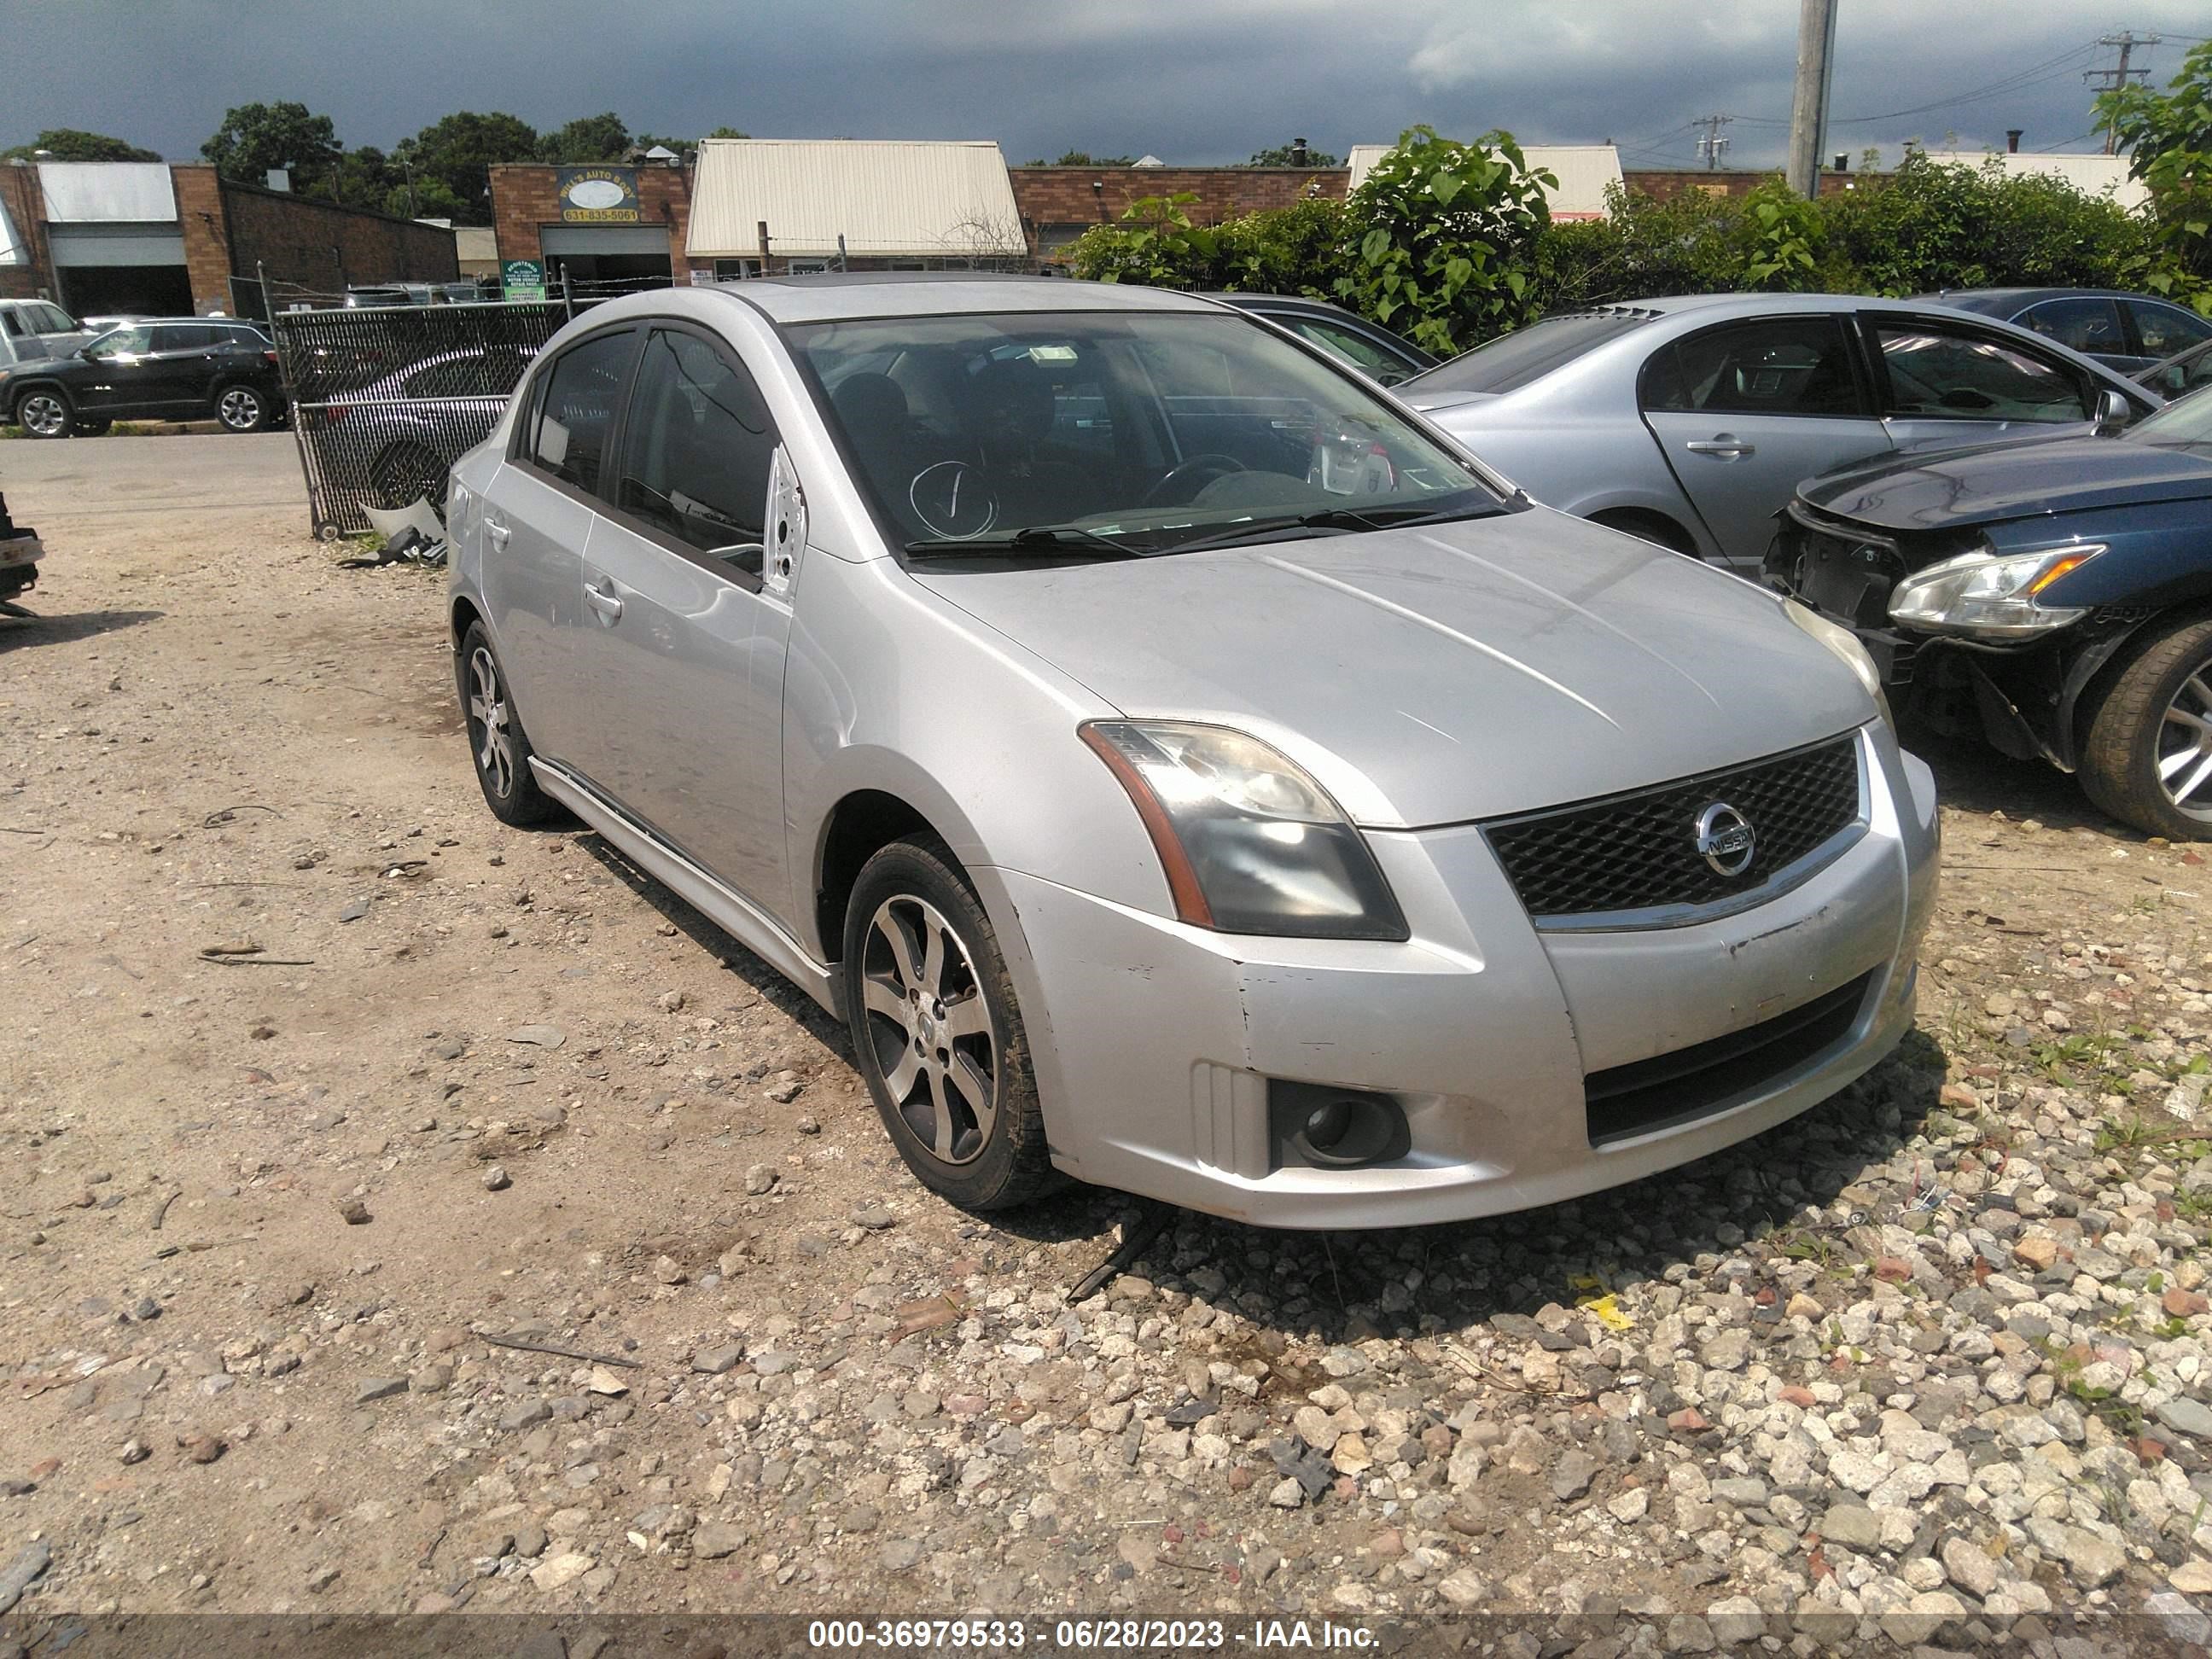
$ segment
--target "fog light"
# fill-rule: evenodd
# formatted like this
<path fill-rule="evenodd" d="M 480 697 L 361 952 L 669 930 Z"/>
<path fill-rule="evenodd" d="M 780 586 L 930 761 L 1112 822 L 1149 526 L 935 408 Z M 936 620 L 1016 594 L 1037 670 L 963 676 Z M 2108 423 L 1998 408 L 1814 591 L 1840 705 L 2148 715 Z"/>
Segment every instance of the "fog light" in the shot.
<path fill-rule="evenodd" d="M 1270 1112 L 1276 1146 L 1275 1164 L 1336 1169 L 1363 1167 L 1403 1157 L 1410 1147 L 1410 1133 L 1402 1108 L 1389 1096 L 1277 1080 L 1270 1083 Z"/>

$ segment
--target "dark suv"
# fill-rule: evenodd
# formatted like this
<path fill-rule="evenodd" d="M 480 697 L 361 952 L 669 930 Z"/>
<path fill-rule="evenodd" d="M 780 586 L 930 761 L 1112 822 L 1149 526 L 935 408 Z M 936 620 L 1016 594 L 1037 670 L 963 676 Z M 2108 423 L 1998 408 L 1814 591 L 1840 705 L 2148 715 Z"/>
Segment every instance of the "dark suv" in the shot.
<path fill-rule="evenodd" d="M 0 415 L 35 438 L 55 438 L 104 433 L 116 419 L 216 419 L 231 432 L 258 431 L 280 420 L 285 406 L 276 354 L 270 340 L 248 323 L 228 319 L 182 319 L 137 321 L 100 335 L 70 355 L 0 368 Z"/>

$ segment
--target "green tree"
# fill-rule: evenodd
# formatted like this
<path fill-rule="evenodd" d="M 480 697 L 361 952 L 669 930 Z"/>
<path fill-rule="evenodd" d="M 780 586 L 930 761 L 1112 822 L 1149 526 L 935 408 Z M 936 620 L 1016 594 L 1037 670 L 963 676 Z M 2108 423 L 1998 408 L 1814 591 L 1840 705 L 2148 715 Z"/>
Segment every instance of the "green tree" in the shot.
<path fill-rule="evenodd" d="M 729 126 L 719 126 L 708 134 L 708 137 L 725 139 L 746 139 L 751 137 L 749 133 Z"/>
<path fill-rule="evenodd" d="M 49 152 L 44 159 L 64 161 L 158 161 L 163 159 L 159 153 L 132 145 L 123 140 L 102 134 L 72 129 L 42 130 L 33 142 L 0 151 L 0 160 L 33 159 L 39 150 Z"/>
<path fill-rule="evenodd" d="M 576 119 L 540 137 L 538 148 L 539 159 L 546 162 L 568 164 L 619 161 L 625 158 L 632 147 L 632 137 L 625 125 L 613 111 Z"/>
<path fill-rule="evenodd" d="M 331 117 L 313 114 L 303 103 L 283 101 L 272 104 L 253 103 L 229 108 L 218 129 L 201 148 L 202 157 L 215 164 L 222 176 L 259 185 L 271 169 L 287 168 L 295 192 L 327 195 L 342 152 Z"/>
<path fill-rule="evenodd" d="M 383 150 L 371 145 L 342 153 L 328 180 L 329 198 L 345 206 L 406 213 L 406 194 L 402 173 Z M 393 210 L 388 204 L 396 188 L 402 206 Z"/>
<path fill-rule="evenodd" d="M 2212 40 L 2193 46 L 2164 94 L 2143 86 L 2129 86 L 2100 95 L 2095 107 L 2130 154 L 2130 172 L 2150 188 L 2160 244 L 2158 257 L 2145 259 L 2141 276 L 2145 286 L 2188 300 L 2206 314 L 2212 314 Z"/>
<path fill-rule="evenodd" d="M 1346 206 L 1346 270 L 1333 284 L 1338 297 L 1355 309 L 1442 355 L 1456 352 L 1526 322 L 1532 313 L 1530 275 L 1539 240 L 1550 223 L 1544 189 L 1557 180 L 1547 171 L 1531 168 L 1511 135 L 1495 131 L 1470 144 L 1452 141 L 1424 125 L 1409 129 L 1350 196 Z"/>
<path fill-rule="evenodd" d="M 1307 167 L 1320 168 L 1333 168 L 1340 165 L 1340 158 L 1334 154 L 1309 145 L 1300 155 L 1296 145 L 1287 144 L 1262 149 L 1255 153 L 1249 162 L 1238 165 L 1254 167 Z"/>
<path fill-rule="evenodd" d="M 1093 155 L 1086 151 L 1069 149 L 1054 160 L 1034 159 L 1023 165 L 1032 167 L 1084 167 L 1101 168 L 1117 168 L 1133 167 L 1137 157 L 1127 155 L 1110 156 Z"/>
<path fill-rule="evenodd" d="M 489 224 L 489 168 L 495 163 L 534 161 L 538 157 L 538 136 L 530 125 L 508 113 L 459 112 L 443 118 L 394 147 L 393 158 L 404 171 L 410 167 L 423 216 L 453 217 L 459 224 Z"/>

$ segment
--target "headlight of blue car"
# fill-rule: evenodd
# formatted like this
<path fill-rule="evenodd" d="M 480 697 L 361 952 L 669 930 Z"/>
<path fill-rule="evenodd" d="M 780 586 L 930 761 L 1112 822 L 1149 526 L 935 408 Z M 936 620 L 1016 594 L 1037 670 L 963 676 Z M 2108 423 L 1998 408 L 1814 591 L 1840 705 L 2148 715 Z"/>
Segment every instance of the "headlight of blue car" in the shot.
<path fill-rule="evenodd" d="M 1991 640 L 2016 640 L 2033 637 L 2081 619 L 2089 608 L 2047 605 L 2041 597 L 2055 585 L 2106 550 L 2102 544 L 2078 544 L 2040 551 L 2002 555 L 1985 546 L 1927 567 L 1900 583 L 1891 598 L 1890 614 L 1894 622 L 1911 628 Z"/>

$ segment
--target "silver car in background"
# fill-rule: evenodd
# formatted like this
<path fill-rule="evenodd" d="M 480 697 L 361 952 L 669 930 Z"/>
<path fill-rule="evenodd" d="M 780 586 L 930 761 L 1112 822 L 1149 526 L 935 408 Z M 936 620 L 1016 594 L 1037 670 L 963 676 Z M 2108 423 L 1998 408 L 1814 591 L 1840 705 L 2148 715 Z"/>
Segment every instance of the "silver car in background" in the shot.
<path fill-rule="evenodd" d="M 1932 304 L 1829 295 L 1710 295 L 1642 301 L 1549 317 L 1404 382 L 1395 392 L 1542 502 L 1754 577 L 1802 480 L 1892 451 L 1965 446 L 2134 418 L 2159 406 L 2156 394 L 2055 342 L 2000 321 Z"/>
<path fill-rule="evenodd" d="M 1899 750 L 1865 654 L 1845 632 L 1754 586 L 1528 502 L 1362 378 L 1280 331 L 1195 295 L 1042 279 L 854 275 L 643 293 L 593 307 L 548 344 L 494 435 L 454 468 L 450 626 L 470 746 L 489 809 L 519 824 L 565 806 L 842 1018 L 889 1135 L 923 1183 L 979 1210 L 1029 1199 L 1060 1174 L 1272 1226 L 1398 1226 L 1534 1206 L 1646 1176 L 1752 1135 L 1818 1103 L 1886 1054 L 1912 1021 L 1916 947 L 1933 902 L 1937 827 L 1930 774 Z"/>

